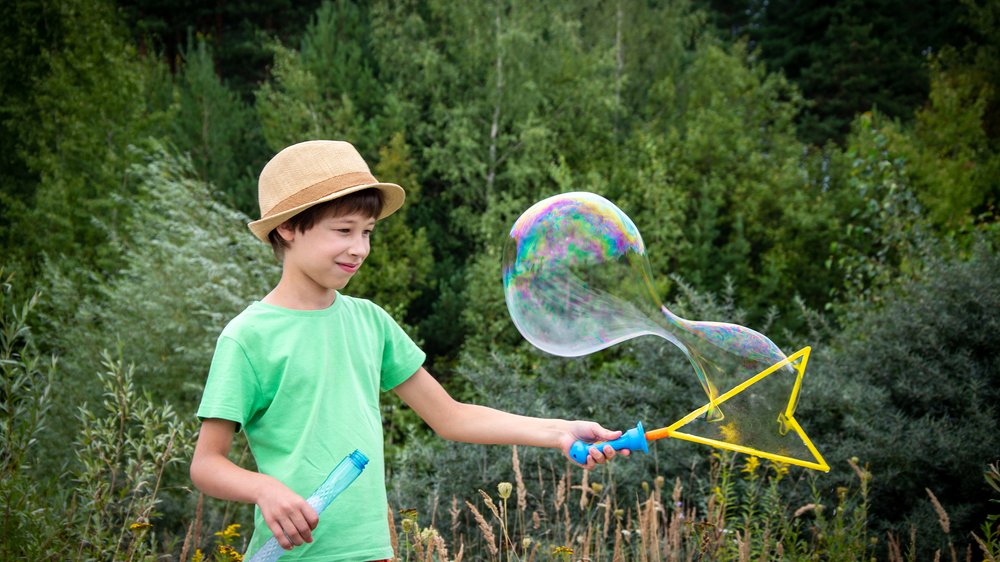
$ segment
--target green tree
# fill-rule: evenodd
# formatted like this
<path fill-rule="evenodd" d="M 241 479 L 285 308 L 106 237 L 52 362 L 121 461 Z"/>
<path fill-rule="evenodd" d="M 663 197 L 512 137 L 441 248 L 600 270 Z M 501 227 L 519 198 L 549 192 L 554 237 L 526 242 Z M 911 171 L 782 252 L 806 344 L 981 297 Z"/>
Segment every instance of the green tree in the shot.
<path fill-rule="evenodd" d="M 106 246 L 108 233 L 95 225 L 95 219 L 113 222 L 118 211 L 114 194 L 121 194 L 122 175 L 129 162 L 127 146 L 159 125 L 163 116 L 147 110 L 144 85 L 148 68 L 138 59 L 111 4 L 102 0 L 77 0 L 59 3 L 52 16 L 53 25 L 62 30 L 58 41 L 38 54 L 41 60 L 33 66 L 41 73 L 23 78 L 30 90 L 7 124 L 18 140 L 19 152 L 29 172 L 40 180 L 30 188 L 30 197 L 7 200 L 10 223 L 5 242 L 15 255 L 37 267 L 42 255 L 65 255 L 86 269 L 97 263 L 106 270 L 115 266 Z"/>
<path fill-rule="evenodd" d="M 724 32 L 735 37 L 748 37 L 772 71 L 781 71 L 800 88 L 809 105 L 798 121 L 802 139 L 820 147 L 829 140 L 843 141 L 849 132 L 854 115 L 875 108 L 888 115 L 908 121 L 927 96 L 926 55 L 950 45 L 961 47 L 973 35 L 961 16 L 967 10 L 961 1 L 913 4 L 890 0 L 862 2 L 854 0 L 834 3 L 775 0 L 708 0 L 699 3 L 706 6 Z"/>
<path fill-rule="evenodd" d="M 254 111 L 223 83 L 216 73 L 212 50 L 205 38 L 200 36 L 189 40 L 184 54 L 184 63 L 178 72 L 178 111 L 171 136 L 178 148 L 190 153 L 197 170 L 204 181 L 213 185 L 217 199 L 250 214 L 257 209 L 256 178 L 257 172 L 266 159 L 267 149 L 260 134 Z"/>
<path fill-rule="evenodd" d="M 997 410 L 1000 371 L 995 360 L 997 342 L 992 334 L 999 321 L 995 312 L 1000 304 L 1000 286 L 996 272 L 1000 266 L 995 245 L 981 241 L 969 256 L 930 257 L 918 277 L 882 291 L 881 306 L 859 304 L 852 311 L 834 342 L 835 352 L 815 365 L 823 369 L 821 378 L 834 387 L 856 380 L 871 389 L 835 410 L 827 411 L 822 403 L 811 415 L 824 426 L 819 442 L 827 442 L 834 457 L 856 456 L 868 464 L 873 474 L 872 499 L 872 522 L 881 530 L 892 528 L 904 535 L 915 524 L 922 548 L 935 549 L 934 537 L 939 537 L 937 516 L 926 500 L 925 488 L 931 489 L 950 515 L 952 537 L 966 537 L 986 518 L 988 487 L 979 475 L 987 464 L 996 461 L 1000 445 L 1000 414 Z"/>

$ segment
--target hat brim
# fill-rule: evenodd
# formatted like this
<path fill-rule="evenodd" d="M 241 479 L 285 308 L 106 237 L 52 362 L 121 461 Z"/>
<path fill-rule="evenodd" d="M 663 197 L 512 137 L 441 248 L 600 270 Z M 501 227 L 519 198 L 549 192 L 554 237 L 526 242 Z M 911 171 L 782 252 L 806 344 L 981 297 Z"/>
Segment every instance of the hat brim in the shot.
<path fill-rule="evenodd" d="M 313 206 L 339 198 L 355 192 L 372 188 L 379 189 L 383 195 L 383 208 L 377 219 L 380 220 L 389 216 L 401 208 L 405 199 L 405 191 L 398 185 L 390 183 L 373 183 L 354 186 L 334 192 L 315 200 L 264 218 L 248 223 L 248 227 L 257 238 L 265 242 L 269 242 L 268 236 L 271 231 L 287 220 Z"/>

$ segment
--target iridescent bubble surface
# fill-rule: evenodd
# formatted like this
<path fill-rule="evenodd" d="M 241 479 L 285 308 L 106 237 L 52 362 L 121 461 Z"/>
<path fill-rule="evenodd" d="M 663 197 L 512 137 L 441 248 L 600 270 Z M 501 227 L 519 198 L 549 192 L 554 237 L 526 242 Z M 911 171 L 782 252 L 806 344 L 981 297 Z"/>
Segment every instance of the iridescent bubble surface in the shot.
<path fill-rule="evenodd" d="M 551 354 L 567 357 L 582 356 L 638 336 L 655 335 L 672 343 L 686 355 L 708 399 L 695 405 L 713 404 L 701 421 L 703 426 L 684 430 L 740 445 L 787 450 L 793 456 L 806 447 L 785 441 L 782 416 L 795 408 L 787 408 L 796 375 L 789 365 L 717 407 L 713 403 L 723 393 L 787 357 L 768 337 L 743 326 L 719 322 L 685 320 L 664 307 L 656 294 L 644 243 L 634 222 L 613 203 L 594 193 L 576 192 L 556 196 L 540 201 L 523 213 L 512 227 L 504 252 L 503 279 L 507 306 L 515 326 L 530 343 Z"/>

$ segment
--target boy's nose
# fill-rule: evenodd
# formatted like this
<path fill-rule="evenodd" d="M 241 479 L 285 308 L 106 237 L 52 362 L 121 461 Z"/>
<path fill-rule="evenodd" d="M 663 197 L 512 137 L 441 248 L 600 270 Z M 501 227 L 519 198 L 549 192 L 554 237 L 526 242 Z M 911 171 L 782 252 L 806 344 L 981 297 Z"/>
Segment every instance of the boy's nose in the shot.
<path fill-rule="evenodd" d="M 370 246 L 368 240 L 364 238 L 356 238 L 349 248 L 350 254 L 363 257 L 368 254 L 370 250 Z"/>

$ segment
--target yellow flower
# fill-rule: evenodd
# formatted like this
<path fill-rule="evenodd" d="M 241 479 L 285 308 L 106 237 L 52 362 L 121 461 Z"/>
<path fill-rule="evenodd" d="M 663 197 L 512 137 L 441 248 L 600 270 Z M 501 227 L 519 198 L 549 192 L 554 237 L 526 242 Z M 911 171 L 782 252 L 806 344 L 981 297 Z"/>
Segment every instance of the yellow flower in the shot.
<path fill-rule="evenodd" d="M 772 467 L 775 473 L 775 475 L 779 480 L 788 474 L 789 470 L 789 464 L 777 461 L 772 461 Z"/>
<path fill-rule="evenodd" d="M 418 511 L 413 508 L 404 508 L 399 510 L 399 514 L 405 519 L 416 520 L 418 516 Z"/>
<path fill-rule="evenodd" d="M 512 484 L 509 482 L 500 482 L 498 485 L 498 493 L 500 497 L 505 500 L 509 498 L 511 494 L 512 488 Z"/>
<path fill-rule="evenodd" d="M 573 555 L 573 549 L 567 546 L 559 546 L 554 548 L 552 552 L 553 555 Z"/>
<path fill-rule="evenodd" d="M 755 456 L 750 456 L 741 471 L 750 475 L 754 475 L 759 465 L 759 458 Z"/>
<path fill-rule="evenodd" d="M 591 491 L 595 494 L 599 494 L 603 491 L 604 487 L 603 483 L 594 482 L 590 484 Z"/>
<path fill-rule="evenodd" d="M 232 547 L 228 545 L 219 545 L 218 550 L 219 554 L 223 555 L 228 560 L 232 562 L 242 562 L 244 556 L 241 554 Z"/>
<path fill-rule="evenodd" d="M 240 533 L 238 531 L 241 525 L 239 524 L 231 524 L 224 530 L 220 532 L 215 532 L 214 535 L 218 536 L 227 541 L 240 537 Z"/>
<path fill-rule="evenodd" d="M 129 527 L 130 531 L 139 532 L 150 528 L 154 525 L 146 521 L 138 521 L 140 522 L 132 523 Z"/>
<path fill-rule="evenodd" d="M 191 562 L 203 562 L 204 560 L 204 555 L 200 549 L 196 549 L 196 550 L 191 560 Z"/>

